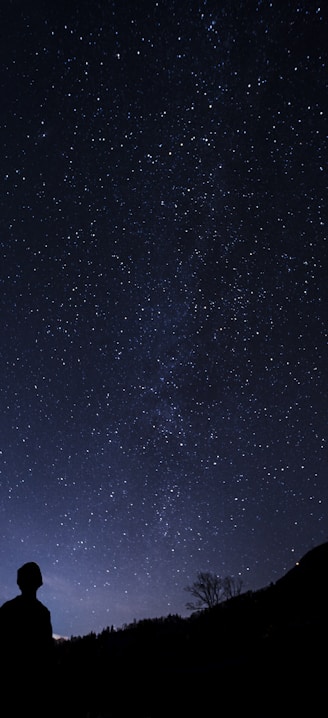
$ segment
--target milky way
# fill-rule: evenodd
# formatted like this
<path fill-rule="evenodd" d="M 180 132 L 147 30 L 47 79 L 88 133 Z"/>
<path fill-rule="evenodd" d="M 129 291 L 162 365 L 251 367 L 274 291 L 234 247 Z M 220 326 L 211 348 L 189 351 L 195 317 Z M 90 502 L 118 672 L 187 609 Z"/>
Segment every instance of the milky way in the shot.
<path fill-rule="evenodd" d="M 244 590 L 260 588 L 281 577 L 307 550 L 328 539 L 327 426 L 327 86 L 327 10 L 315 1 L 283 2 L 278 0 L 119 2 L 24 3 L 17 0 L 1 7 L 1 217 L 1 489 L 1 601 L 16 594 L 16 569 L 25 561 L 36 560 L 45 578 L 39 596 L 50 608 L 55 633 L 76 636 L 141 618 L 187 613 L 185 589 L 202 569 L 241 578 Z"/>

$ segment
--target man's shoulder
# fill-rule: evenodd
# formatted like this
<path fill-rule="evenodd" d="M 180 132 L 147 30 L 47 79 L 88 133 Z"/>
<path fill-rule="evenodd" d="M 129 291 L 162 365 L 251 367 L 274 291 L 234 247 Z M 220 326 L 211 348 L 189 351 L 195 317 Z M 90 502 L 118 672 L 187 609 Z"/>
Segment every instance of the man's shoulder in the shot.
<path fill-rule="evenodd" d="M 33 601 L 26 600 L 21 594 L 15 597 L 6 601 L 0 606 L 0 610 L 2 614 L 9 613 L 13 611 L 21 610 L 23 612 L 27 610 L 37 612 L 46 616 L 50 615 L 50 611 L 42 602 L 37 599 L 33 599 Z"/>
<path fill-rule="evenodd" d="M 45 616 L 46 615 L 48 616 L 50 615 L 50 611 L 45 604 L 44 604 L 38 599 L 36 599 L 36 603 L 37 609 L 40 613 L 43 612 Z"/>
<path fill-rule="evenodd" d="M 12 624 L 13 620 L 16 621 L 17 617 L 21 615 L 21 606 L 20 595 L 4 602 L 0 607 L 0 614 L 1 630 L 4 631 Z"/>
<path fill-rule="evenodd" d="M 4 612 L 9 611 L 19 605 L 21 598 L 21 596 L 17 596 L 4 602 L 0 607 L 0 611 Z"/>

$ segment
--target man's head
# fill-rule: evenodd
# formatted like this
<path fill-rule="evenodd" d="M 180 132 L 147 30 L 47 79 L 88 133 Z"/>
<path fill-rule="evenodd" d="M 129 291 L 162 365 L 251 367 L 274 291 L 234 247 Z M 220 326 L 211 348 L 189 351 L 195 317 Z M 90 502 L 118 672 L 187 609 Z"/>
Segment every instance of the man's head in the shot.
<path fill-rule="evenodd" d="M 17 574 L 17 583 L 19 587 L 22 592 L 36 592 L 43 583 L 41 571 L 37 563 L 32 562 L 28 562 L 18 569 Z"/>

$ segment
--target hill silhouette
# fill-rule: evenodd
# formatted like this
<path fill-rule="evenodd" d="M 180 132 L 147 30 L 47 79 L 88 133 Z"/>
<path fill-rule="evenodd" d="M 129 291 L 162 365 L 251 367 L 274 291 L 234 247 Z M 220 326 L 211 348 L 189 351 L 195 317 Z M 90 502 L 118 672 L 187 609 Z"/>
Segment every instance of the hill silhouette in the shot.
<path fill-rule="evenodd" d="M 185 618 L 175 615 L 136 622 L 117 630 L 106 628 L 102 633 L 73 638 L 58 646 L 58 683 L 64 696 L 67 716 L 79 718 L 124 718 L 132 715 L 138 718 L 179 718 L 210 714 L 218 717 L 227 710 L 233 717 L 246 710 L 259 718 L 308 711 L 313 717 L 320 709 L 325 690 L 327 630 L 327 580 L 328 542 L 311 550 L 279 580 L 260 590 L 246 592 L 210 609 L 206 609 Z"/>
<path fill-rule="evenodd" d="M 314 594 L 313 587 L 320 576 L 320 582 L 325 579 L 324 567 L 327 566 L 328 558 L 328 541 L 315 547 L 309 551 L 297 562 L 295 566 L 276 582 L 276 587 L 287 594 L 293 595 L 297 592 L 305 595 L 308 601 Z"/>

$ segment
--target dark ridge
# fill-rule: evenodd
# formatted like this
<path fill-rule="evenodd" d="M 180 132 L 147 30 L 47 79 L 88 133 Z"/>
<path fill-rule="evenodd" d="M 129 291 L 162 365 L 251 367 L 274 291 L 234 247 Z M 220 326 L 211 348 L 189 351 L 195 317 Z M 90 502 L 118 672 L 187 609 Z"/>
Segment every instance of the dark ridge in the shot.
<path fill-rule="evenodd" d="M 74 638 L 58 645 L 57 697 L 62 695 L 60 715 L 64 718 L 157 718 L 191 718 L 209 714 L 215 717 L 227 711 L 233 717 L 246 712 L 257 718 L 268 718 L 307 712 L 312 716 L 318 715 L 325 697 L 327 663 L 325 652 L 328 637 L 326 603 L 328 543 L 324 543 L 308 552 L 286 575 L 263 589 L 246 592 L 212 608 L 201 611 L 185 618 L 175 615 L 135 622 L 118 630 L 107 628 L 100 634 Z"/>

